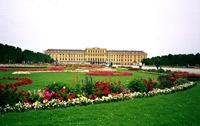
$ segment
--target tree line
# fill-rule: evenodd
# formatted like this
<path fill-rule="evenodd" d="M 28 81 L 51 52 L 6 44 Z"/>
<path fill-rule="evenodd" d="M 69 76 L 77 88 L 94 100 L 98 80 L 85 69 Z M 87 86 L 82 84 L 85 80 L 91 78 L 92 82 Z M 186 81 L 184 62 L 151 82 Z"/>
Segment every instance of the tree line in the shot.
<path fill-rule="evenodd" d="M 146 65 L 154 65 L 158 66 L 162 65 L 167 66 L 187 66 L 185 67 L 192 66 L 199 66 L 200 64 L 200 54 L 198 53 L 196 54 L 183 54 L 173 55 L 171 54 L 162 56 L 158 56 L 150 58 L 143 59 L 142 63 L 144 63 Z"/>
<path fill-rule="evenodd" d="M 4 63 L 2 64 L 9 63 L 52 63 L 53 61 L 53 60 L 50 56 L 39 52 L 35 52 L 28 50 L 26 50 L 22 51 L 22 49 L 18 47 L 11 46 L 6 44 L 5 45 L 0 43 L 0 63 Z"/>

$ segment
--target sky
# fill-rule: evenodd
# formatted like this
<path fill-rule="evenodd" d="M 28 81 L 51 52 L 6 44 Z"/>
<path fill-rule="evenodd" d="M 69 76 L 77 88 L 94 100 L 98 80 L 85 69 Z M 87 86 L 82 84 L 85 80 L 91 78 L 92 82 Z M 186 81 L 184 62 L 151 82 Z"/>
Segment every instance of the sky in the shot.
<path fill-rule="evenodd" d="M 183 54 L 196 53 L 200 52 L 200 0 L 0 0 L 0 43 L 17 46 L 23 49 L 28 49 L 33 51 L 42 52 L 47 49 L 83 49 L 93 47 L 122 50 L 141 50 L 148 53 L 148 57 L 172 54 Z"/>

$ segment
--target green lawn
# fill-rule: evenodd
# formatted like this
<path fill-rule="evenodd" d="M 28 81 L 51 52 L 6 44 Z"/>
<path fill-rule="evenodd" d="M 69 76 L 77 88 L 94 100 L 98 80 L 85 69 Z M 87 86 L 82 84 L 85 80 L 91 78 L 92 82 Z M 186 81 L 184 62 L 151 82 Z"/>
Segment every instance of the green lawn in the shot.
<path fill-rule="evenodd" d="M 182 126 L 200 126 L 200 83 L 194 87 L 185 91 L 176 92 L 176 93 L 145 98 L 140 98 L 132 100 L 126 101 L 99 104 L 84 106 L 79 106 L 66 108 L 62 108 L 49 110 L 29 111 L 20 113 L 21 112 L 15 112 L 3 114 L 0 118 L 0 122 L 1 126 L 12 126 L 16 125 L 21 126 L 37 126 L 46 125 L 65 126 L 75 125 L 73 126 L 82 125 L 95 125 L 101 126 L 105 125 L 110 126 L 122 125 L 127 126 L 131 125 L 158 126 L 156 125 L 169 126 L 173 125 Z"/>
<path fill-rule="evenodd" d="M 3 77 L 12 77 L 10 76 L 17 77 L 25 77 L 30 78 L 33 80 L 33 84 L 22 86 L 18 87 L 21 89 L 28 90 L 33 90 L 41 88 L 44 88 L 45 86 L 54 82 L 61 82 L 66 84 L 71 85 L 71 81 L 74 80 L 80 80 L 80 82 L 84 79 L 85 75 L 85 73 L 79 73 L 61 72 L 55 72 L 37 73 L 32 73 L 29 75 L 12 75 L 12 71 L 0 71 L 0 78 Z M 113 76 L 93 76 L 93 80 L 108 80 L 117 81 L 121 80 L 124 84 L 127 83 L 135 78 L 157 78 L 158 75 L 156 74 L 147 73 L 135 71 L 133 72 L 133 76 L 117 76 L 111 77 Z M 5 80 L 1 80 L 2 83 Z"/>

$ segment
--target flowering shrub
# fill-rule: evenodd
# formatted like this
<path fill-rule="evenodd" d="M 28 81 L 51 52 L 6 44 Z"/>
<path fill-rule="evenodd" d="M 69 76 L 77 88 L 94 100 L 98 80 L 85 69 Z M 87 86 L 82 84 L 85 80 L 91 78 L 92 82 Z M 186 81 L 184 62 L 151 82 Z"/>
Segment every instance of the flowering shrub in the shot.
<path fill-rule="evenodd" d="M 131 72 L 120 72 L 106 71 L 91 71 L 86 73 L 87 74 L 97 76 L 131 76 L 134 74 Z"/>
<path fill-rule="evenodd" d="M 80 96 L 76 98 L 73 98 L 67 101 L 58 99 L 52 99 L 48 101 L 49 100 L 36 101 L 32 103 L 24 102 L 19 102 L 12 106 L 8 104 L 4 106 L 0 107 L 0 111 L 4 112 L 15 111 L 19 111 L 34 110 L 45 109 L 59 107 L 66 107 L 78 105 L 84 105 L 100 103 L 118 101 L 131 99 L 139 97 L 145 97 L 154 96 L 160 94 L 166 94 L 171 93 L 177 91 L 184 90 L 191 87 L 195 85 L 195 83 L 191 82 L 183 85 L 179 85 L 174 87 L 162 89 L 153 89 L 153 90 L 146 93 L 147 92 L 134 92 L 115 94 L 109 94 L 106 96 L 102 96 L 101 98 L 97 97 L 93 99 L 85 97 L 86 96 Z"/>
<path fill-rule="evenodd" d="M 105 96 L 111 93 L 111 91 L 109 87 L 109 82 L 105 81 L 96 81 L 95 85 L 96 89 L 95 95 L 97 95 L 99 97 L 105 95 Z"/>
<path fill-rule="evenodd" d="M 146 79 L 143 80 L 147 87 L 147 91 L 152 91 L 154 87 L 155 88 L 158 88 L 158 85 L 157 87 L 158 83 L 157 80 L 153 79 L 154 80 L 150 79 L 148 80 Z"/>
<path fill-rule="evenodd" d="M 32 80 L 28 78 L 24 78 L 10 77 L 3 77 L 0 79 L 5 80 L 19 80 L 19 82 L 9 83 L 0 83 L 0 89 L 6 87 L 15 87 L 23 85 L 32 84 Z"/>
<path fill-rule="evenodd" d="M 67 100 L 69 97 L 71 100 L 72 96 L 69 95 L 70 91 L 70 89 L 64 84 L 59 83 L 55 83 L 50 85 L 49 85 L 45 88 L 44 95 L 43 99 L 45 100 L 58 99 L 63 100 Z"/>
<path fill-rule="evenodd" d="M 111 91 L 111 93 L 115 93 L 116 94 L 117 93 L 118 94 L 124 91 L 125 89 L 121 82 L 121 81 L 116 82 L 118 83 L 113 82 L 115 83 L 111 82 L 108 84 L 110 85 L 108 85 Z"/>

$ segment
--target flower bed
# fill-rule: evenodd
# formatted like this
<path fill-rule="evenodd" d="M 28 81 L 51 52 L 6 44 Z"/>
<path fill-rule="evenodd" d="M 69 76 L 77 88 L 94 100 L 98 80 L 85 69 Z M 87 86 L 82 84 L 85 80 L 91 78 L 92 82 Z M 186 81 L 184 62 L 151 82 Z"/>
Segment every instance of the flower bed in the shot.
<path fill-rule="evenodd" d="M 51 71 L 64 71 L 65 69 L 65 67 L 61 66 L 52 66 L 48 68 L 41 68 L 27 67 L 0 67 L 0 71 L 5 71 L 9 70 L 18 71 L 23 71 L 32 72 L 45 71 L 43 72 L 48 71 L 46 72 Z"/>
<path fill-rule="evenodd" d="M 177 71 L 179 72 L 172 72 L 172 76 L 176 78 L 182 78 L 195 79 L 200 79 L 200 74 L 191 73 L 187 72 L 183 72 Z"/>
<path fill-rule="evenodd" d="M 48 70 L 49 71 L 64 71 L 65 69 L 65 67 L 61 66 L 51 66 L 53 67 L 49 67 Z"/>
<path fill-rule="evenodd" d="M 16 71 L 11 74 L 32 74 L 30 72 L 26 71 Z"/>
<path fill-rule="evenodd" d="M 134 74 L 131 72 L 120 72 L 106 71 L 92 71 L 85 73 L 89 75 L 100 76 L 131 76 Z"/>
<path fill-rule="evenodd" d="M 23 85 L 32 84 L 32 80 L 28 78 L 24 78 L 10 77 L 3 77 L 0 79 L 5 80 L 19 80 L 19 82 L 9 83 L 0 83 L 0 89 L 7 87 L 15 87 Z"/>
<path fill-rule="evenodd" d="M 36 101 L 32 103 L 24 102 L 23 103 L 21 102 L 16 103 L 14 106 L 6 105 L 4 106 L 6 107 L 0 107 L 0 111 L 6 112 L 11 111 L 19 111 L 32 110 L 45 109 L 61 107 L 68 107 L 78 105 L 84 105 L 100 103 L 117 101 L 126 100 L 135 98 L 140 97 L 145 97 L 154 96 L 160 94 L 166 94 L 171 93 L 177 91 L 183 90 L 191 87 L 195 85 L 195 83 L 191 82 L 189 83 L 169 88 L 161 89 L 153 89 L 152 91 L 146 92 L 131 92 L 116 94 L 108 94 L 107 96 L 97 97 L 93 99 L 89 98 L 85 97 L 87 96 L 80 95 L 76 98 L 72 98 L 67 101 L 66 100 L 58 99 L 53 99 L 49 100 L 45 99 L 41 101 Z"/>
<path fill-rule="evenodd" d="M 0 71 L 7 71 L 9 69 L 6 67 L 0 67 Z"/>

